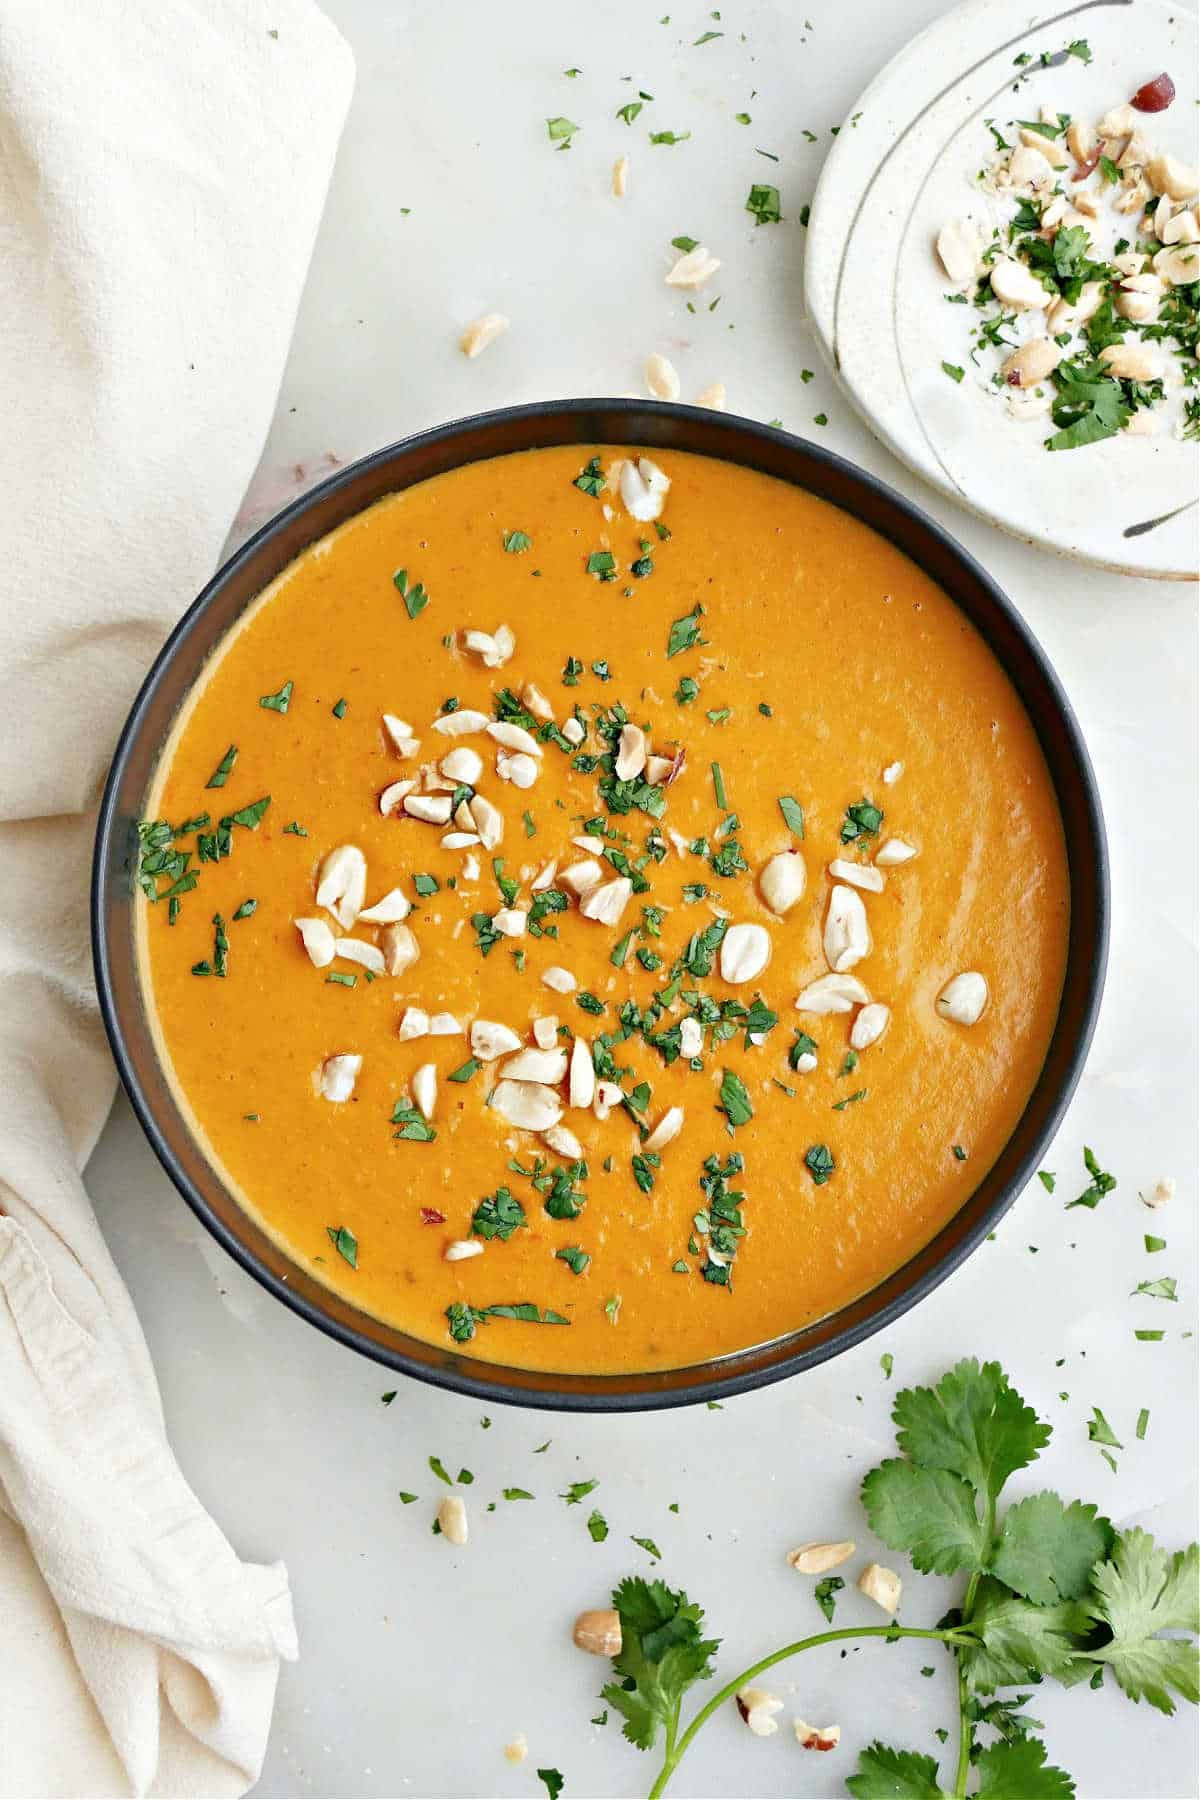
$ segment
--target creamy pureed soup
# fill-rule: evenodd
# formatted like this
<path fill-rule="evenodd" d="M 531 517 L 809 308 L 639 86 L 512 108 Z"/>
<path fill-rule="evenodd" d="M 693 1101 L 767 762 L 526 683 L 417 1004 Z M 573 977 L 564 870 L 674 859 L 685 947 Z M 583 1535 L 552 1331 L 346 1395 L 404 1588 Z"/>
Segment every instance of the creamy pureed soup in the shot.
<path fill-rule="evenodd" d="M 768 1340 L 837 1309 L 899 1267 L 958 1210 L 1002 1149 L 1039 1075 L 1058 1007 L 1068 937 L 1068 875 L 1057 801 L 1032 728 L 1004 672 L 948 597 L 883 538 L 821 500 L 745 468 L 684 454 L 553 448 L 474 464 L 382 500 L 303 555 L 262 595 L 214 657 L 166 748 L 142 838 L 140 949 L 163 1053 L 203 1143 L 248 1209 L 331 1289 L 423 1339 L 522 1367 L 603 1372 L 682 1366 Z"/>

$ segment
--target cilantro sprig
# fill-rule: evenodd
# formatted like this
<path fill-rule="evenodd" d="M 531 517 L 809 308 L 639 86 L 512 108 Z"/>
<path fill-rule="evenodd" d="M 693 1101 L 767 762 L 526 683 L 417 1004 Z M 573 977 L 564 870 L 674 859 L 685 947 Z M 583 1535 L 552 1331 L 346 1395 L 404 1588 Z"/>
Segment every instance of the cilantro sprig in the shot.
<path fill-rule="evenodd" d="M 830 1629 L 785 1645 L 722 1685 L 681 1730 L 681 1704 L 692 1685 L 710 1679 L 720 1640 L 706 1636 L 703 1608 L 663 1581 L 628 1577 L 612 1592 L 623 1640 L 602 1698 L 624 1718 L 624 1736 L 643 1751 L 663 1745 L 663 1764 L 648 1794 L 658 1800 L 700 1729 L 746 1685 L 799 1652 L 847 1640 L 916 1638 L 941 1642 L 958 1662 L 959 1729 L 956 1768 L 944 1776 L 934 1756 L 874 1741 L 862 1752 L 847 1788 L 856 1800 L 909 1796 L 919 1800 L 963 1800 L 974 1770 L 978 1800 L 1072 1800 L 1076 1790 L 1069 1774 L 1051 1764 L 1036 1721 L 1020 1710 L 1031 1694 L 1003 1692 L 1047 1679 L 1100 1689 L 1109 1673 L 1124 1696 L 1173 1714 L 1177 1699 L 1200 1699 L 1200 1546 L 1169 1554 L 1139 1527 L 1120 1532 L 1090 1504 L 1041 1490 L 998 1512 L 998 1500 L 1010 1477 L 1034 1463 L 1050 1441 L 1050 1428 L 1013 1388 L 998 1363 L 958 1362 L 933 1388 L 917 1387 L 898 1392 L 893 1412 L 900 1454 L 868 1473 L 861 1494 L 871 1529 L 889 1548 L 906 1553 L 919 1571 L 967 1577 L 959 1603 L 937 1626 L 884 1625 Z M 833 1615 L 834 1578 L 817 1600 L 828 1621 Z M 994 1733 L 994 1742 L 978 1742 L 982 1729 Z"/>
<path fill-rule="evenodd" d="M 653 1749 L 660 1727 L 673 1738 L 683 1694 L 695 1681 L 712 1677 L 711 1659 L 720 1641 L 703 1637 L 704 1610 L 688 1600 L 684 1592 L 671 1590 L 663 1581 L 630 1577 L 621 1582 L 611 1597 L 622 1622 L 622 1648 L 612 1663 L 619 1680 L 605 1686 L 601 1696 L 624 1718 L 623 1735 L 640 1749 Z"/>

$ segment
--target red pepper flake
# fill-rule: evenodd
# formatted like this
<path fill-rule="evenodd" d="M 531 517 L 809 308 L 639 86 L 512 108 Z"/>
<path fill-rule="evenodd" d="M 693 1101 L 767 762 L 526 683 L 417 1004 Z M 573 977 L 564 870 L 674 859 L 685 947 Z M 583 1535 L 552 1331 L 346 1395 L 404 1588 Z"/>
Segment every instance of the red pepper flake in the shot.
<path fill-rule="evenodd" d="M 446 1215 L 435 1209 L 423 1206 L 420 1210 L 422 1222 L 427 1225 L 440 1225 L 446 1223 Z"/>
<path fill-rule="evenodd" d="M 681 775 L 686 765 L 686 749 L 681 745 L 676 748 L 671 759 L 671 767 L 662 785 L 669 786 Z"/>
<path fill-rule="evenodd" d="M 1141 86 L 1133 96 L 1130 103 L 1136 111 L 1147 113 L 1157 113 L 1166 110 L 1172 103 L 1176 95 L 1175 85 L 1171 77 L 1164 71 Z"/>

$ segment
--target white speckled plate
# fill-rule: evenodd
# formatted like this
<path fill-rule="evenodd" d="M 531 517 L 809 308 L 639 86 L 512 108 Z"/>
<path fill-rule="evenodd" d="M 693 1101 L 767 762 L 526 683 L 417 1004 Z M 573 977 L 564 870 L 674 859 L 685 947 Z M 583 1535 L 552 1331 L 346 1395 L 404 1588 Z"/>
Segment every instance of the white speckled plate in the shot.
<path fill-rule="evenodd" d="M 948 283 L 932 249 L 946 219 L 988 213 L 975 176 L 995 155 L 984 119 L 1037 118 L 1042 104 L 1094 121 L 1163 69 L 1171 74 L 1178 92 L 1172 107 L 1143 121 L 1153 146 L 1197 164 L 1197 33 L 1195 12 L 1163 0 L 1095 0 L 1059 10 L 1017 7 L 1012 0 L 967 0 L 912 41 L 861 95 L 826 164 L 812 207 L 805 266 L 807 312 L 838 379 L 871 428 L 914 470 L 963 505 L 1026 540 L 1119 572 L 1169 579 L 1197 579 L 1197 447 L 1179 438 L 1166 419 L 1155 436 L 1121 436 L 1077 450 L 1049 454 L 1042 446 L 1052 424 L 1016 420 L 969 355 L 976 309 L 946 304 Z M 1081 37 L 1091 46 L 1092 62 L 1057 54 Z M 969 371 L 958 385 L 942 371 L 943 358 Z M 1018 66 L 1013 59 L 1028 51 L 1033 62 Z"/>

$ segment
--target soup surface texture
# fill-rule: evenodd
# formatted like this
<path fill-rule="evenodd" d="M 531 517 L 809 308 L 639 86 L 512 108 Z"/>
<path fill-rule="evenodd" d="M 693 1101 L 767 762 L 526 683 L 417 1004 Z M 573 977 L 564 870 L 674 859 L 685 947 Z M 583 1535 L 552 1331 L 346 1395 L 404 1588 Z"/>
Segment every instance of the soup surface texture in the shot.
<path fill-rule="evenodd" d="M 1002 669 L 952 602 L 897 549 L 829 504 L 755 471 L 682 453 L 653 453 L 671 488 L 658 497 L 618 468 L 626 451 L 553 448 L 475 464 L 384 499 L 306 553 L 249 609 L 197 685 L 166 749 L 154 790 L 143 835 L 141 954 L 163 1055 L 208 1152 L 250 1211 L 323 1281 L 372 1314 L 465 1355 L 560 1371 L 644 1371 L 698 1362 L 777 1337 L 840 1307 L 894 1271 L 956 1212 L 1003 1148 L 1038 1077 L 1056 1017 L 1068 938 L 1068 876 L 1057 804 L 1033 729 Z M 832 984 L 848 1010 L 821 1012 Z"/>

